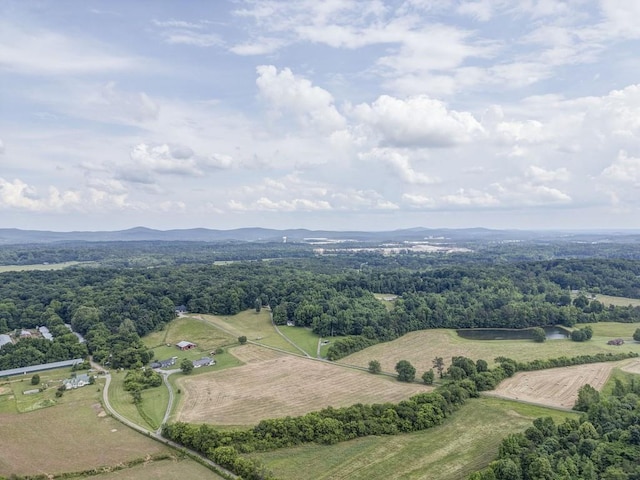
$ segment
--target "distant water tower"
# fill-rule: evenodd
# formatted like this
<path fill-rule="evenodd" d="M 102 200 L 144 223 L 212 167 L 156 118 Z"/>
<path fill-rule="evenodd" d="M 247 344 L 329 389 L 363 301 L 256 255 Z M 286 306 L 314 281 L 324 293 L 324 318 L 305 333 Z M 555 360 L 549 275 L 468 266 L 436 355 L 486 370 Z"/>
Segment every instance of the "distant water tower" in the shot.
<path fill-rule="evenodd" d="M 286 236 L 281 237 L 283 238 L 283 243 L 287 243 L 287 236 Z"/>

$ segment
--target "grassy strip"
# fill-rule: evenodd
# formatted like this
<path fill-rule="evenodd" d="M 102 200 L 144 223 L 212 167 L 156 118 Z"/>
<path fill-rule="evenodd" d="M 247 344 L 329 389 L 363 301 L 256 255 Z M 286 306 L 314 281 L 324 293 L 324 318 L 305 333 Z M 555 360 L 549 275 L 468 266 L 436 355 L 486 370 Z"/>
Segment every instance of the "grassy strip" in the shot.
<path fill-rule="evenodd" d="M 267 452 L 251 454 L 250 457 L 261 462 L 281 480 L 296 480 L 300 478 L 300 472 L 304 472 L 305 477 L 320 480 L 347 478 L 355 480 L 372 480 L 396 478 L 428 478 L 432 480 L 458 480 L 485 466 L 496 457 L 498 446 L 504 436 L 525 430 L 535 417 L 550 416 L 560 423 L 566 416 L 577 418 L 578 414 L 560 412 L 556 410 L 488 397 L 469 400 L 466 405 L 442 424 L 426 431 L 394 436 L 376 436 L 361 438 L 330 446 L 311 444 Z"/>
<path fill-rule="evenodd" d="M 280 332 L 304 351 L 310 356 L 315 358 L 317 352 L 318 342 L 320 338 L 317 334 L 313 333 L 311 329 L 304 327 L 296 327 L 283 325 L 278 327 Z"/>

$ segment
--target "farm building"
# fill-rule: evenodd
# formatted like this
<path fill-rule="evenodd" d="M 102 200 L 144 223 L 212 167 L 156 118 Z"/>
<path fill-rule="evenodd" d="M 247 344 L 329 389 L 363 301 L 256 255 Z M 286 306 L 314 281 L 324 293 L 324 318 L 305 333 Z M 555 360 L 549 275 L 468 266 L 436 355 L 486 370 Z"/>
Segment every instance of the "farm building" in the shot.
<path fill-rule="evenodd" d="M 30 366 L 26 367 L 22 367 L 5 370 L 0 371 L 0 378 L 15 375 L 32 373 L 40 371 L 49 370 L 58 368 L 69 367 L 79 364 L 83 363 L 84 360 L 81 358 L 70 360 L 49 363 Z"/>
<path fill-rule="evenodd" d="M 63 382 L 66 390 L 74 389 L 83 387 L 91 383 L 91 379 L 89 375 L 85 374 L 81 374 L 69 379 L 65 379 Z"/>
<path fill-rule="evenodd" d="M 178 357 L 171 357 L 173 358 L 163 360 L 155 361 L 150 364 L 151 368 L 166 368 L 175 365 L 177 358 Z"/>
<path fill-rule="evenodd" d="M 0 348 L 6 344 L 11 344 L 12 342 L 10 335 L 2 334 L 0 336 Z"/>
<path fill-rule="evenodd" d="M 184 305 L 180 305 L 175 307 L 175 311 L 177 315 L 183 314 L 187 312 L 187 307 Z"/>
<path fill-rule="evenodd" d="M 50 332 L 48 328 L 45 326 L 41 326 L 37 328 L 40 333 L 42 336 L 44 338 L 50 341 L 53 341 L 53 336 Z"/>
<path fill-rule="evenodd" d="M 203 357 L 199 360 L 195 360 L 191 363 L 193 363 L 194 368 L 199 368 L 203 366 L 210 366 L 215 364 L 215 360 L 209 357 Z"/>
<path fill-rule="evenodd" d="M 177 342 L 176 347 L 183 351 L 188 350 L 189 350 L 198 346 L 194 343 L 186 341 L 182 340 L 184 341 Z"/>
<path fill-rule="evenodd" d="M 30 338 L 32 335 L 32 333 L 28 330 L 22 329 L 20 333 L 20 338 Z"/>

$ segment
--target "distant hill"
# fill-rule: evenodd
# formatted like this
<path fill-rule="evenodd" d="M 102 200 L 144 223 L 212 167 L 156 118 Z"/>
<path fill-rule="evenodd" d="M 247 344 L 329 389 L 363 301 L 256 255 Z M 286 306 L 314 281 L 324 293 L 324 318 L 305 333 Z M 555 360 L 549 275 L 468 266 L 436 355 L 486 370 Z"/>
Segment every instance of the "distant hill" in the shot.
<path fill-rule="evenodd" d="M 481 228 L 447 229 L 439 228 L 432 229 L 420 227 L 388 231 L 341 231 L 294 229 L 281 230 L 262 228 L 244 228 L 228 230 L 219 230 L 202 228 L 184 229 L 158 230 L 142 227 L 136 227 L 131 229 L 116 231 L 84 231 L 60 232 L 6 228 L 0 229 L 0 245 L 84 242 L 177 241 L 210 242 L 232 241 L 247 242 L 283 242 L 285 238 L 287 242 L 296 242 L 319 243 L 324 240 L 366 242 L 414 242 L 427 240 L 436 243 L 531 241 L 559 241 L 634 243 L 640 242 L 640 231 L 585 231 L 579 232 L 506 230 L 496 230 Z"/>

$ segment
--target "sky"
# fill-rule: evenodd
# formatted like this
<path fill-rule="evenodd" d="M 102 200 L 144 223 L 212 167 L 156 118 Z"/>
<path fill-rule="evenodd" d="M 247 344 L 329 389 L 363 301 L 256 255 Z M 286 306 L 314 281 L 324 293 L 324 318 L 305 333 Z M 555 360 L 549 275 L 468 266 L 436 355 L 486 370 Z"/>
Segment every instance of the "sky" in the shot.
<path fill-rule="evenodd" d="M 0 228 L 55 230 L 117 230 L 140 226 L 159 229 L 260 227 L 382 231 L 415 227 L 547 229 L 640 228 L 640 2 L 625 0 L 199 0 L 181 1 L 1 0 L 0 5 Z"/>

